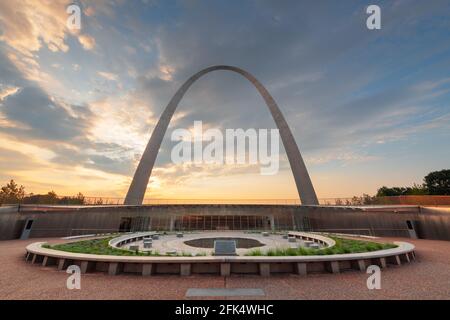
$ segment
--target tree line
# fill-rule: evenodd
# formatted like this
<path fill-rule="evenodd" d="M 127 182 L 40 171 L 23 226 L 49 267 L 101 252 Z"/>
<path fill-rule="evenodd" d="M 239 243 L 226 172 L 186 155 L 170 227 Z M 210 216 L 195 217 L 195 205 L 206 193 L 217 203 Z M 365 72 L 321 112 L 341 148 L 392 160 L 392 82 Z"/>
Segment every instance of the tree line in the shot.
<path fill-rule="evenodd" d="M 373 196 L 366 194 L 362 196 L 354 196 L 353 198 L 344 200 L 340 199 L 335 200 L 335 205 L 366 205 L 389 204 L 384 197 L 403 196 L 411 196 L 415 195 L 419 196 L 428 195 L 450 195 L 450 169 L 435 171 L 431 172 L 424 177 L 422 184 L 414 184 L 410 187 L 388 187 L 384 186 L 378 189 L 376 195 Z"/>
<path fill-rule="evenodd" d="M 354 197 L 350 200 L 342 200 L 338 199 L 332 204 L 341 205 L 358 205 L 379 204 L 378 200 L 382 197 L 414 195 L 450 195 L 450 169 L 431 172 L 425 176 L 421 185 L 415 184 L 410 187 L 388 187 L 384 186 L 378 189 L 377 193 L 374 197 L 366 194 L 360 197 Z M 0 205 L 5 204 L 42 204 L 65 205 L 81 205 L 86 204 L 86 198 L 81 192 L 74 196 L 68 196 L 60 197 L 53 190 L 45 194 L 26 194 L 24 186 L 20 186 L 12 180 L 0 189 Z M 94 204 L 103 204 L 101 198 Z"/>
<path fill-rule="evenodd" d="M 417 195 L 450 195 L 450 170 L 449 169 L 445 170 L 431 172 L 425 176 L 421 185 L 415 184 L 411 187 L 388 187 L 384 186 L 378 189 L 376 196 L 378 197 L 389 196 Z"/>
<path fill-rule="evenodd" d="M 81 205 L 85 204 L 85 198 L 83 194 L 79 193 L 75 196 L 68 196 L 60 197 L 53 191 L 51 191 L 46 194 L 26 194 L 24 186 L 20 185 L 20 186 L 13 180 L 12 180 L 4 186 L 1 187 L 0 194 L 0 205 L 5 204 L 41 204 L 64 205 Z"/>

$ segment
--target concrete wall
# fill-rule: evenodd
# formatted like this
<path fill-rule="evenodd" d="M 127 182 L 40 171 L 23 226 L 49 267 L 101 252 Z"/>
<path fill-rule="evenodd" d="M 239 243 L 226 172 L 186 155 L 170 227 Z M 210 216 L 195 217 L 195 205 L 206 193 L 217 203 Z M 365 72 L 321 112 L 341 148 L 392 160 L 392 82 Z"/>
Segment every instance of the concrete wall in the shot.
<path fill-rule="evenodd" d="M 419 207 L 392 208 L 386 209 L 377 208 L 365 209 L 346 209 L 339 207 L 329 208 L 331 207 L 318 207 L 314 208 L 300 207 L 298 218 L 305 216 L 309 217 L 312 231 L 325 231 L 343 233 L 362 234 L 376 236 L 386 236 L 409 237 L 408 227 L 406 221 L 410 220 L 413 224 L 418 221 Z"/>
<path fill-rule="evenodd" d="M 408 237 L 410 233 L 407 226 L 408 219 L 414 225 L 417 235 L 422 238 L 450 240 L 450 208 L 427 208 L 414 206 L 388 207 L 343 207 L 276 205 L 160 205 L 138 206 L 50 207 L 27 205 L 26 206 L 0 207 L 0 239 L 13 239 L 19 237 L 27 219 L 31 218 L 35 220 L 30 237 L 52 237 L 118 231 L 122 217 L 142 217 L 150 229 L 168 230 L 173 224 L 174 219 L 192 215 L 245 216 L 264 216 L 270 219 L 274 228 L 280 230 L 326 231 L 344 233 L 353 233 L 383 236 L 391 236 Z"/>
<path fill-rule="evenodd" d="M 18 211 L 18 206 L 6 206 L 4 207 L 0 207 L 0 240 L 7 239 L 12 239 L 19 238 L 22 230 L 25 224 L 25 220 Z"/>
<path fill-rule="evenodd" d="M 418 216 L 418 230 L 420 237 L 428 239 L 437 239 L 450 240 L 450 208 L 440 207 L 420 207 L 420 213 Z"/>

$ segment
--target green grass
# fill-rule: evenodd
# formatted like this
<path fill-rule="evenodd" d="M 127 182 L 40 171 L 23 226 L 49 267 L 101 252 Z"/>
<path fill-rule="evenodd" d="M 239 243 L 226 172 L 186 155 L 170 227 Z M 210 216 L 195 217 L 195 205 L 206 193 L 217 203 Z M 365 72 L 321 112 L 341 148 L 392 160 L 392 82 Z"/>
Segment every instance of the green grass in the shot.
<path fill-rule="evenodd" d="M 283 248 L 271 249 L 263 252 L 260 248 L 252 250 L 245 255 L 250 256 L 288 256 L 311 255 L 329 255 L 334 254 L 357 253 L 367 252 L 393 248 L 397 245 L 386 243 L 377 243 L 373 242 L 333 237 L 329 237 L 336 241 L 336 245 L 330 248 L 321 249 L 297 248 Z M 161 254 L 157 251 L 137 252 L 129 250 L 110 247 L 107 243 L 115 237 L 108 237 L 106 238 L 94 239 L 54 245 L 44 244 L 43 247 L 58 250 L 75 253 L 93 254 L 102 255 L 133 256 L 159 256 L 163 257 L 178 256 L 190 257 L 195 255 L 189 253 L 183 252 L 172 255 Z M 206 253 L 201 253 L 196 256 L 206 256 Z"/>
<path fill-rule="evenodd" d="M 45 244 L 41 247 L 57 250 L 75 253 L 93 254 L 100 255 L 132 256 L 150 256 L 169 257 L 178 256 L 187 257 L 191 257 L 194 255 L 187 252 L 183 252 L 171 255 L 161 254 L 157 250 L 151 251 L 145 251 L 147 252 L 140 251 L 136 252 L 131 250 L 114 248 L 108 245 L 109 241 L 115 237 L 108 237 L 106 238 L 96 239 L 79 241 L 75 242 L 53 245 Z M 205 252 L 200 254 L 197 254 L 197 256 L 206 256 Z"/>
<path fill-rule="evenodd" d="M 51 249 L 59 250 L 68 252 L 79 253 L 91 254 L 110 255 L 123 255 L 130 256 L 143 255 L 147 255 L 147 253 L 137 253 L 129 250 L 125 250 L 109 247 L 108 242 L 113 238 L 111 237 L 106 238 L 87 240 L 55 245 L 50 246 Z"/>
<path fill-rule="evenodd" d="M 246 254 L 248 256 L 290 256 L 313 255 L 330 255 L 335 254 L 358 253 L 368 252 L 387 249 L 398 247 L 396 245 L 388 243 L 377 243 L 373 242 L 349 239 L 333 237 L 329 237 L 336 241 L 336 245 L 332 247 L 323 249 L 313 249 L 301 247 L 299 248 L 281 248 L 271 249 L 265 252 L 259 249 L 253 250 Z"/>
<path fill-rule="evenodd" d="M 119 249 L 111 247 L 108 244 L 110 240 L 114 238 L 114 237 L 105 238 L 80 241 L 62 244 L 52 245 L 43 245 L 47 248 L 63 251 L 75 253 L 95 254 L 100 255 L 106 255 L 129 256 L 163 256 L 156 251 L 139 252 L 123 249 Z"/>

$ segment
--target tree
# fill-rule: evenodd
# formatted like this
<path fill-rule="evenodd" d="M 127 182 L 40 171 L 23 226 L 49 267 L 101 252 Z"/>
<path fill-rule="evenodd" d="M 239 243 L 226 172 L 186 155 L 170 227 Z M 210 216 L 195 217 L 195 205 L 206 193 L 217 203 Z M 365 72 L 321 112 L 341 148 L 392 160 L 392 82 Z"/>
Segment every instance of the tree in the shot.
<path fill-rule="evenodd" d="M 33 195 L 35 194 L 31 194 L 25 197 L 24 196 L 23 203 L 26 204 L 57 204 L 58 200 L 58 198 L 57 194 L 53 191 L 51 191 L 44 195 L 39 194 Z"/>
<path fill-rule="evenodd" d="M 67 197 L 67 196 L 58 199 L 58 204 L 69 205 L 83 205 L 85 202 L 85 198 L 83 194 L 82 193 L 78 193 L 77 196 L 72 197 L 72 196 Z"/>
<path fill-rule="evenodd" d="M 20 188 L 14 181 L 15 180 L 10 180 L 10 181 L 7 185 L 2 187 L 0 191 L 0 205 L 3 204 L 16 204 L 21 203 L 25 195 L 25 188 L 21 184 Z"/>
<path fill-rule="evenodd" d="M 393 187 L 391 188 L 384 186 L 378 189 L 376 196 L 377 197 L 395 196 L 414 195 L 424 195 L 428 194 L 428 190 L 426 186 L 424 185 L 420 185 L 414 184 L 413 187 Z"/>
<path fill-rule="evenodd" d="M 419 185 L 414 183 L 413 186 L 414 187 L 408 187 L 409 191 L 408 195 L 428 195 L 429 193 L 429 191 L 426 185 L 427 184 Z"/>
<path fill-rule="evenodd" d="M 46 194 L 35 194 L 31 193 L 25 196 L 25 188 L 21 184 L 20 188 L 12 179 L 6 186 L 1 187 L 0 192 L 0 205 L 5 204 L 31 204 L 54 205 L 81 205 L 85 204 L 85 196 L 81 193 L 79 193 L 75 196 L 67 196 L 61 197 L 57 195 L 54 191 L 51 191 Z M 97 204 L 102 204 L 101 198 Z"/>
<path fill-rule="evenodd" d="M 384 186 L 379 189 L 378 190 L 376 197 L 392 196 L 396 196 L 407 195 L 408 193 L 408 188 L 402 187 L 393 187 L 389 188 L 389 187 Z"/>
<path fill-rule="evenodd" d="M 428 174 L 424 179 L 425 184 L 428 190 L 430 195 L 450 195 L 450 169 L 446 169 L 448 170 L 435 171 Z"/>

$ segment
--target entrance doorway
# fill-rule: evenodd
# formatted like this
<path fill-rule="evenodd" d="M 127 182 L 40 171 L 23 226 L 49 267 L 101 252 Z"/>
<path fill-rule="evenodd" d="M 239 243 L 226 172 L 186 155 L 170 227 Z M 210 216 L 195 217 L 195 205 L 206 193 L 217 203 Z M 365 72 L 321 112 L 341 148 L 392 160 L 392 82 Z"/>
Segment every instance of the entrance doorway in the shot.
<path fill-rule="evenodd" d="M 174 225 L 174 230 L 271 230 L 271 218 L 267 216 L 245 215 L 186 215 L 184 216 L 178 216 L 175 218 Z"/>

